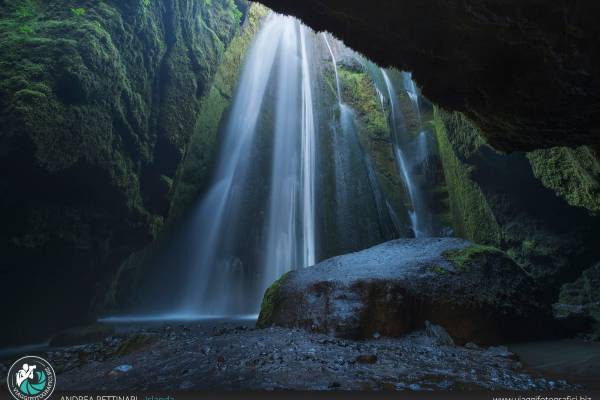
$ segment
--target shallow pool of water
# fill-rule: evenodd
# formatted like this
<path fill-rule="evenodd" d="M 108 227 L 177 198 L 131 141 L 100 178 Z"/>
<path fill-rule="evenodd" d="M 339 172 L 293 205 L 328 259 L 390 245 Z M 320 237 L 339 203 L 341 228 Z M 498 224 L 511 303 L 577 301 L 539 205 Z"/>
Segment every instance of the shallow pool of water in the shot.
<path fill-rule="evenodd" d="M 600 343 L 587 342 L 580 340 L 556 340 L 508 345 L 509 349 L 520 357 L 521 361 L 526 369 L 536 371 L 546 376 L 558 379 L 564 379 L 572 383 L 580 384 L 595 389 L 600 388 Z"/>

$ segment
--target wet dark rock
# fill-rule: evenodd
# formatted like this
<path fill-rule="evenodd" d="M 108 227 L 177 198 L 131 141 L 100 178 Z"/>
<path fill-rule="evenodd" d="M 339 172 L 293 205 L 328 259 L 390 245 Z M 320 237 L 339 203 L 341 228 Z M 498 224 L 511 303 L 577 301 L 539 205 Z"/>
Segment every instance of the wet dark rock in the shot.
<path fill-rule="evenodd" d="M 553 305 L 553 309 L 557 324 L 565 336 L 569 336 L 582 335 L 592 337 L 590 338 L 598 337 L 598 334 L 594 335 L 594 324 L 596 320 L 594 318 L 583 305 L 575 305 L 559 303 Z M 595 306 L 600 308 L 600 303 Z"/>
<path fill-rule="evenodd" d="M 596 50 L 600 32 L 597 22 L 600 4 L 590 0 L 571 4 L 551 3 L 541 0 L 523 1 L 475 0 L 440 2 L 435 0 L 415 1 L 378 1 L 365 3 L 361 0 L 336 1 L 332 0 L 260 0 L 276 11 L 297 16 L 314 29 L 333 32 L 348 45 L 382 65 L 392 65 L 412 72 L 424 95 L 432 101 L 446 109 L 464 112 L 482 128 L 488 143 L 501 150 L 528 150 L 546 147 L 600 144 L 598 107 L 600 103 L 600 56 Z"/>
<path fill-rule="evenodd" d="M 84 344 L 100 341 L 114 333 L 115 330 L 105 325 L 97 324 L 92 325 L 69 329 L 54 335 L 50 341 L 50 346 L 62 346 Z"/>
<path fill-rule="evenodd" d="M 143 347 L 147 345 L 156 338 L 156 335 L 152 335 L 145 333 L 140 333 L 135 335 L 128 338 L 119 344 L 115 352 L 122 355 L 127 354 L 134 352 Z"/>
<path fill-rule="evenodd" d="M 375 355 L 359 355 L 355 360 L 355 362 L 363 364 L 375 364 L 377 361 L 377 356 Z"/>
<path fill-rule="evenodd" d="M 579 278 L 573 282 L 565 284 L 561 289 L 558 303 L 554 305 L 554 313 L 559 319 L 564 330 L 570 333 L 586 333 L 589 338 L 596 340 L 600 340 L 600 263 L 597 263 L 588 269 L 584 270 Z"/>
<path fill-rule="evenodd" d="M 499 357 L 509 358 L 511 359 L 518 360 L 518 356 L 508 350 L 508 348 L 504 346 L 493 346 L 487 349 L 488 353 L 492 354 Z"/>
<path fill-rule="evenodd" d="M 114 368 L 114 371 L 122 373 L 126 373 L 130 371 L 133 367 L 131 365 L 123 364 L 124 365 L 120 365 Z"/>
<path fill-rule="evenodd" d="M 454 346 L 454 342 L 446 330 L 442 327 L 438 325 L 435 325 L 428 321 L 425 321 L 426 332 L 429 336 L 433 338 L 441 345 Z"/>
<path fill-rule="evenodd" d="M 580 148 L 576 149 L 560 148 L 529 153 L 500 154 L 485 144 L 476 125 L 459 113 L 446 113 L 436 106 L 434 116 L 439 153 L 442 163 L 450 208 L 450 217 L 457 236 L 479 243 L 499 247 L 512 257 L 542 288 L 544 301 L 579 304 L 589 301 L 587 287 L 592 288 L 600 286 L 586 283 L 585 279 L 561 289 L 564 282 L 574 282 L 581 273 L 600 261 L 600 247 L 596 245 L 600 236 L 600 218 L 597 212 L 600 198 L 600 165 L 590 149 Z M 558 299 L 559 291 L 567 295 L 565 299 Z"/>
<path fill-rule="evenodd" d="M 388 242 L 363 251 L 329 259 L 312 267 L 288 273 L 266 292 L 258 323 L 259 327 L 271 326 L 296 327 L 346 338 L 370 338 L 380 334 L 384 336 L 400 336 L 424 327 L 426 321 L 442 326 L 456 343 L 474 342 L 480 344 L 491 344 L 540 336 L 540 328 L 551 320 L 550 306 L 536 302 L 536 285 L 514 262 L 503 253 L 493 248 L 477 246 L 461 239 L 439 238 L 435 239 L 405 239 Z M 443 336 L 440 329 L 431 328 L 437 341 Z M 449 343 L 447 337 L 441 342 Z"/>

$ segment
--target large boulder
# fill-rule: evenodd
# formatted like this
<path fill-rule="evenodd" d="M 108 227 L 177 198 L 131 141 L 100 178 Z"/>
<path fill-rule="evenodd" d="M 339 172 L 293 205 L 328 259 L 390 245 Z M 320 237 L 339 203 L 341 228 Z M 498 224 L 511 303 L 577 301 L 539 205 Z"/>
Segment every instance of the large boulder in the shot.
<path fill-rule="evenodd" d="M 504 253 L 494 248 L 475 245 L 465 240 L 452 238 L 428 238 L 395 240 L 358 252 L 329 259 L 309 268 L 289 272 L 276 282 L 266 291 L 258 322 L 259 327 L 277 326 L 294 327 L 350 338 L 364 338 L 381 335 L 388 336 L 400 336 L 425 326 L 425 320 L 443 326 L 458 345 L 468 342 L 488 344 L 527 339 L 541 336 L 543 327 L 547 329 L 551 320 L 551 310 L 548 305 L 540 303 L 535 283 L 519 266 Z"/>

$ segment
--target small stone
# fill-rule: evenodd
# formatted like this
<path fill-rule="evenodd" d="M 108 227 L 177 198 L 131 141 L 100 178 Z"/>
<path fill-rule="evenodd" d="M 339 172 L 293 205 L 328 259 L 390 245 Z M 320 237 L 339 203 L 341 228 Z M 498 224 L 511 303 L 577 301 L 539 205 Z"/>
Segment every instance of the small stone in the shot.
<path fill-rule="evenodd" d="M 377 361 L 377 356 L 375 355 L 359 355 L 355 360 L 355 362 L 363 364 L 375 364 Z"/>
<path fill-rule="evenodd" d="M 194 386 L 193 382 L 189 381 L 183 381 L 179 386 L 179 390 L 188 390 L 194 387 Z"/>
<path fill-rule="evenodd" d="M 379 339 L 381 336 L 379 332 L 375 332 L 373 335 L 374 340 L 375 339 Z"/>
<path fill-rule="evenodd" d="M 465 348 L 475 350 L 480 349 L 480 348 L 477 344 L 470 342 L 465 345 Z"/>
<path fill-rule="evenodd" d="M 126 364 L 122 364 L 124 365 L 120 365 L 114 368 L 113 370 L 117 372 L 126 373 L 130 371 L 133 367 L 133 366 Z"/>
<path fill-rule="evenodd" d="M 441 345 L 453 346 L 455 345 L 453 340 L 446 330 L 442 327 L 438 325 L 433 324 L 429 321 L 425 321 L 426 331 L 427 335 L 431 337 L 437 341 Z"/>
<path fill-rule="evenodd" d="M 497 356 L 510 359 L 517 360 L 519 359 L 517 355 L 509 351 L 507 347 L 503 346 L 491 346 L 493 347 L 489 347 L 488 352 L 490 352 L 493 356 Z"/>
<path fill-rule="evenodd" d="M 223 363 L 225 362 L 225 358 L 223 356 L 219 356 L 217 359 L 217 363 Z"/>
<path fill-rule="evenodd" d="M 417 384 L 410 384 L 409 387 L 409 389 L 413 391 L 417 391 L 421 390 L 421 386 Z"/>

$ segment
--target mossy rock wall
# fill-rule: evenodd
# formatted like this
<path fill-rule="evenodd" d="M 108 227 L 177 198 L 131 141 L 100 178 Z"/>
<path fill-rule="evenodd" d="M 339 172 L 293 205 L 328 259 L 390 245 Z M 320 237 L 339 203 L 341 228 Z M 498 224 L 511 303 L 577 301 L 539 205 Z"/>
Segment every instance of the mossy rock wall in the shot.
<path fill-rule="evenodd" d="M 34 323 L 36 327 L 22 326 L 19 332 L 2 332 L 2 341 L 29 340 L 22 332 L 34 332 L 41 336 L 70 324 L 79 323 L 89 315 L 92 298 L 102 295 L 115 268 L 132 252 L 141 248 L 158 236 L 169 213 L 174 181 L 194 130 L 202 104 L 226 48 L 238 31 L 247 6 L 244 1 L 222 0 L 203 1 L 187 0 L 159 1 L 155 0 L 105 1 L 12 0 L 0 2 L 0 163 L 2 196 L 0 246 L 4 259 L 2 266 L 2 292 L 8 320 Z M 27 289 L 38 296 L 36 318 L 21 318 L 30 311 L 13 305 L 23 274 L 27 275 Z"/>
<path fill-rule="evenodd" d="M 409 213 L 412 208 L 411 199 L 397 165 L 391 138 L 391 106 L 381 68 L 349 49 L 345 48 L 340 49 L 334 41 L 334 47 L 339 52 L 338 71 L 342 101 L 353 109 L 357 127 L 358 139 L 376 175 L 377 180 L 387 202 L 393 207 L 399 228 L 398 237 L 413 237 Z M 422 190 L 422 201 L 426 202 L 434 231 L 439 235 L 450 224 L 446 188 L 440 160 L 436 145 L 433 134 L 430 123 L 432 112 L 431 104 L 425 98 L 419 97 L 419 108 L 415 107 L 404 86 L 404 76 L 399 70 L 387 70 L 388 74 L 396 93 L 398 112 L 408 136 L 405 151 L 412 151 L 421 133 L 425 135 L 429 147 L 425 159 L 411 162 L 412 173 Z M 332 97 L 336 98 L 335 77 L 332 70 L 327 76 Z"/>
<path fill-rule="evenodd" d="M 410 207 L 410 200 L 396 166 L 390 135 L 387 111 L 382 108 L 373 82 L 368 72 L 362 68 L 355 67 L 353 68 L 342 65 L 339 69 L 339 74 L 342 90 L 342 97 L 357 113 L 357 119 L 359 126 L 359 140 L 365 151 L 371 159 L 382 189 L 395 209 L 398 210 L 398 215 L 405 228 L 401 235 L 410 237 L 409 229 L 410 223 L 406 207 Z"/>
<path fill-rule="evenodd" d="M 250 8 L 245 22 L 240 33 L 236 35 L 227 47 L 208 93 L 203 97 L 191 140 L 184 159 L 176 176 L 176 181 L 174 193 L 171 203 L 170 219 L 175 219 L 179 217 L 193 206 L 198 197 L 206 187 L 210 169 L 217 154 L 214 150 L 219 139 L 219 134 L 224 122 L 224 118 L 233 98 L 245 58 L 246 53 L 259 29 L 261 21 L 270 12 L 267 8 L 258 4 L 253 4 Z"/>
<path fill-rule="evenodd" d="M 493 213 L 481 189 L 470 177 L 472 167 L 462 162 L 457 153 L 467 157 L 471 154 L 481 145 L 482 141 L 462 114 L 445 115 L 436 109 L 434 120 L 440 155 L 444 168 L 444 173 L 449 194 L 449 201 L 451 217 L 457 235 L 481 244 L 500 245 L 500 229 Z M 456 136 L 448 136 L 447 129 L 451 130 Z M 450 142 L 451 138 L 455 139 L 456 143 Z"/>
<path fill-rule="evenodd" d="M 565 284 L 561 289 L 558 303 L 556 307 L 557 314 L 562 317 L 576 316 L 577 317 L 588 317 L 593 321 L 592 326 L 591 339 L 598 341 L 600 338 L 600 262 L 594 266 L 584 271 L 578 279 L 573 282 Z"/>
<path fill-rule="evenodd" d="M 170 285 L 165 283 L 171 278 L 187 271 L 174 271 L 172 266 L 180 264 L 175 261 L 177 251 L 177 243 L 180 239 L 181 231 L 185 231 L 185 220 L 194 210 L 200 197 L 205 190 L 208 183 L 213 162 L 217 154 L 218 140 L 227 116 L 227 112 L 232 101 L 246 53 L 259 29 L 261 21 L 269 12 L 266 7 L 254 3 L 248 10 L 247 17 L 239 33 L 235 35 L 225 50 L 209 89 L 200 101 L 200 108 L 187 151 L 174 178 L 169 216 L 165 224 L 165 228 L 156 240 L 140 251 L 132 254 L 122 263 L 112 277 L 110 286 L 102 301 L 103 312 L 128 310 L 129 307 L 138 307 L 151 301 L 150 297 L 140 292 L 142 288 L 153 287 L 158 275 L 163 294 L 171 285 L 176 291 L 182 281 L 175 281 Z M 166 264 L 171 265 L 170 269 L 163 271 Z"/>
<path fill-rule="evenodd" d="M 574 149 L 563 147 L 534 151 L 527 154 L 535 175 L 545 186 L 553 190 L 570 204 L 574 206 L 586 208 L 596 215 L 600 213 L 600 160 L 599 153 L 590 147 L 582 146 Z"/>
<path fill-rule="evenodd" d="M 460 113 L 450 113 L 436 109 L 433 120 L 450 197 L 451 212 L 456 232 L 460 236 L 479 243 L 493 245 L 505 251 L 542 284 L 550 301 L 556 301 L 561 284 L 575 280 L 584 270 L 600 260 L 600 250 L 597 246 L 597 239 L 600 235 L 600 218 L 589 209 L 572 205 L 577 202 L 591 204 L 589 200 L 594 198 L 592 180 L 583 171 L 583 165 L 594 165 L 589 150 L 551 149 L 527 154 L 523 153 L 501 154 L 489 147 L 480 136 L 478 128 Z M 567 158 L 562 170 L 554 157 Z M 579 194 L 571 192 L 577 187 L 582 188 Z M 592 174 L 593 169 L 584 168 Z"/>

